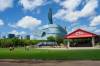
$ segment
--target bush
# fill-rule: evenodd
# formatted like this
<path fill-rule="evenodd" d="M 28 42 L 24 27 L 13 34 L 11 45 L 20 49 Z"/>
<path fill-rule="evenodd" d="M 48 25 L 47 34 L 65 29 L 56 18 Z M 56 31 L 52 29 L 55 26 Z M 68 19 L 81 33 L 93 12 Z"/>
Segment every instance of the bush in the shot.
<path fill-rule="evenodd" d="M 51 36 L 49 36 L 48 38 L 47 36 L 47 41 L 53 42 L 54 40 L 55 42 L 55 37 Z"/>

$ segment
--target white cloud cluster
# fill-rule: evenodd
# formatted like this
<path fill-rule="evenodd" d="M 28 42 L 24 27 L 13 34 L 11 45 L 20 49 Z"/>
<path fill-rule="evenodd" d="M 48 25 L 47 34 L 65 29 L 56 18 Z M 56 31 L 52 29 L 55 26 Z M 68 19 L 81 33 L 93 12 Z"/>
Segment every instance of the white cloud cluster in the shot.
<path fill-rule="evenodd" d="M 30 16 L 26 16 L 24 17 L 20 20 L 18 21 L 16 25 L 17 27 L 26 28 L 31 28 L 37 26 L 41 24 L 41 20 L 39 20 Z"/>
<path fill-rule="evenodd" d="M 21 35 L 25 35 L 27 33 L 24 31 L 19 32 L 16 30 L 11 30 L 13 31 L 9 32 L 10 34 Z"/>
<path fill-rule="evenodd" d="M 95 26 L 100 25 L 100 15 L 95 17 L 94 18 L 90 23 L 90 26 Z"/>
<path fill-rule="evenodd" d="M 100 29 L 98 29 L 96 30 L 95 31 L 96 34 L 100 34 Z"/>
<path fill-rule="evenodd" d="M 73 22 L 77 21 L 79 18 L 86 17 L 90 16 L 95 14 L 95 10 L 98 6 L 98 1 L 96 0 L 88 0 L 84 6 L 80 11 L 75 9 L 79 6 L 79 4 L 84 1 L 80 0 L 66 0 L 62 2 L 60 2 L 61 7 L 62 5 L 63 7 L 63 8 L 59 10 L 58 11 L 54 16 L 56 18 L 57 18 L 70 21 Z M 75 1 L 75 2 L 74 3 L 74 1 Z"/>
<path fill-rule="evenodd" d="M 47 0 L 19 0 L 19 4 L 21 4 L 25 10 L 30 10 L 31 11 L 37 8 L 38 7 L 42 6 L 45 2 Z"/>
<path fill-rule="evenodd" d="M 81 0 L 64 0 L 66 1 L 62 1 L 60 4 L 62 7 L 66 9 L 71 11 L 76 9 L 77 5 L 78 7 L 81 2 Z"/>
<path fill-rule="evenodd" d="M 3 20 L 0 19 L 0 26 L 3 26 L 4 24 Z"/>
<path fill-rule="evenodd" d="M 81 14 L 80 15 L 84 17 L 90 15 L 94 14 L 95 12 L 95 10 L 98 6 L 98 1 L 96 0 L 92 0 L 88 1 L 88 2 L 85 6 L 81 11 Z"/>
<path fill-rule="evenodd" d="M 15 0 L 0 0 L 0 11 L 3 11 L 7 9 L 12 7 L 13 5 L 13 1 Z"/>

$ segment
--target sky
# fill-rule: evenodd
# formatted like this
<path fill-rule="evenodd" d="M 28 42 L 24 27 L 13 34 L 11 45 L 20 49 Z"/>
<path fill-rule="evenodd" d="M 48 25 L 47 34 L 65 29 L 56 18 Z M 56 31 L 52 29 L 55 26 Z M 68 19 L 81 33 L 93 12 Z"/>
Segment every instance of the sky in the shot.
<path fill-rule="evenodd" d="M 69 33 L 79 28 L 92 32 L 98 34 L 100 34 L 100 0 L 0 0 L 0 34 L 2 35 L 6 35 L 10 33 L 12 33 L 18 35 L 26 35 L 28 34 L 33 35 L 34 30 L 35 30 L 39 27 L 43 25 L 44 25 L 48 24 L 49 20 L 48 22 L 48 9 L 51 8 L 52 8 L 53 14 L 53 20 L 54 24 L 61 25 L 62 27 L 66 27 L 68 29 L 66 29 L 68 33 Z"/>

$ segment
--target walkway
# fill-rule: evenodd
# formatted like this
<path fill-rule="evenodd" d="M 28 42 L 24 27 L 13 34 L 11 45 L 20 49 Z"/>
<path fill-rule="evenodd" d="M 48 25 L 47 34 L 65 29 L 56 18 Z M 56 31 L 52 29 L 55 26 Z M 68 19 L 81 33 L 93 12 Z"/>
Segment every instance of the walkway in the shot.
<path fill-rule="evenodd" d="M 98 46 L 98 48 L 96 47 L 71 47 L 69 48 L 36 48 L 38 49 L 42 49 L 55 50 L 81 50 L 94 49 L 100 49 Z"/>
<path fill-rule="evenodd" d="M 100 66 L 100 61 L 44 61 L 46 62 L 42 61 L 44 62 L 22 62 L 24 63 L 18 62 L 0 62 L 0 66 Z"/>

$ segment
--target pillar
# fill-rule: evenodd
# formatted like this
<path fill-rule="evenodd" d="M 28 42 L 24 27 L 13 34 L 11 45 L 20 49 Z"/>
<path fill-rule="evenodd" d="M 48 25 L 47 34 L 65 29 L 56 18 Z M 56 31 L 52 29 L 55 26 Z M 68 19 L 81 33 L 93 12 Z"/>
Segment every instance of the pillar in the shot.
<path fill-rule="evenodd" d="M 70 46 L 70 42 L 68 38 L 67 46 L 69 49 Z"/>
<path fill-rule="evenodd" d="M 92 47 L 94 47 L 95 43 L 95 39 L 96 38 L 92 37 Z"/>

